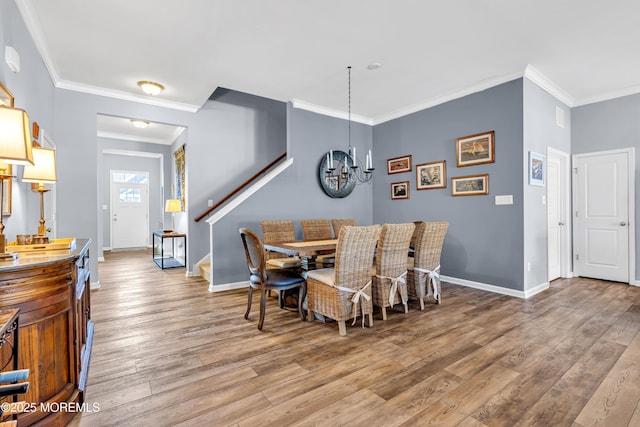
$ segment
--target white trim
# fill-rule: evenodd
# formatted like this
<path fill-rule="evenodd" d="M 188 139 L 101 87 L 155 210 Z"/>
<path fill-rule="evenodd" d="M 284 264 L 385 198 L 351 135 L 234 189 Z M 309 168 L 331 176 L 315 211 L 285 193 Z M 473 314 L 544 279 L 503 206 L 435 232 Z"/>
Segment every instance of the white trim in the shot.
<path fill-rule="evenodd" d="M 542 292 L 550 288 L 549 282 L 544 282 L 531 289 L 525 290 L 524 295 L 525 299 L 535 295 Z"/>
<path fill-rule="evenodd" d="M 636 254 L 635 209 L 635 147 L 629 147 L 629 148 L 609 150 L 594 152 L 576 154 L 572 155 L 572 171 L 576 171 L 578 158 L 613 154 L 626 153 L 628 160 L 628 223 L 629 246 L 628 261 L 628 283 L 633 286 L 636 281 Z M 572 201 L 572 218 L 575 214 L 577 205 L 577 179 L 572 179 L 573 185 L 572 190 L 573 194 Z M 573 227 L 573 243 L 574 249 L 578 231 L 577 227 Z M 575 277 L 579 277 L 578 265 L 576 262 L 574 274 Z"/>
<path fill-rule="evenodd" d="M 292 157 L 287 159 L 262 177 L 262 178 L 249 187 L 238 196 L 232 200 L 206 220 L 211 226 L 217 222 L 264 186 L 293 164 L 294 158 Z"/>
<path fill-rule="evenodd" d="M 137 135 L 128 134 L 115 132 L 111 132 L 98 130 L 97 133 L 97 137 L 102 138 L 114 139 L 130 141 L 149 143 L 164 145 L 169 146 L 177 139 L 172 137 L 168 139 L 166 138 L 162 139 L 160 138 L 144 137 Z"/>
<path fill-rule="evenodd" d="M 574 107 L 587 105 L 589 104 L 606 101 L 622 97 L 636 94 L 640 93 L 640 85 L 635 85 L 628 88 L 623 89 L 609 92 L 605 94 L 589 98 L 581 99 L 573 105 Z"/>
<path fill-rule="evenodd" d="M 525 69 L 524 77 L 528 79 L 553 96 L 571 108 L 575 105 L 575 99 L 550 79 L 544 75 L 531 65 L 529 63 Z"/>
<path fill-rule="evenodd" d="M 128 150 L 114 149 L 106 149 L 101 152 L 104 154 L 118 155 L 127 156 L 137 157 L 154 158 L 163 158 L 163 154 L 139 151 Z"/>
<path fill-rule="evenodd" d="M 98 259 L 99 264 L 101 262 L 105 262 L 105 260 L 104 256 L 99 256 Z"/>
<path fill-rule="evenodd" d="M 293 108 L 300 109 L 331 117 L 347 120 L 349 119 L 348 113 L 341 110 L 339 110 L 321 106 L 296 99 L 292 99 L 291 102 Z M 351 114 L 351 121 L 368 125 L 373 125 L 373 119 L 363 116 Z"/>
<path fill-rule="evenodd" d="M 562 158 L 566 170 L 561 171 L 564 180 L 563 185 L 564 188 L 560 189 L 565 197 L 565 203 L 564 216 L 562 220 L 565 224 L 562 237 L 563 241 L 561 257 L 561 267 L 560 272 L 562 278 L 568 278 L 572 277 L 572 257 L 571 259 L 573 241 L 571 235 L 571 231 L 573 227 L 572 222 L 572 214 L 571 171 L 571 156 L 570 154 L 551 147 L 547 147 L 547 159 L 552 155 Z M 547 188 L 547 201 L 549 200 L 548 193 L 548 185 Z M 547 208 L 547 220 L 548 218 L 548 206 Z"/>
<path fill-rule="evenodd" d="M 631 283 L 628 283 L 632 286 L 635 286 L 640 287 L 640 281 L 638 280 L 633 280 L 635 281 L 631 281 Z"/>
<path fill-rule="evenodd" d="M 90 290 L 97 290 L 101 288 L 101 286 L 100 281 L 97 281 L 93 282 L 93 280 L 90 284 Z"/>
<path fill-rule="evenodd" d="M 441 276 L 441 281 L 472 288 L 505 295 L 521 298 L 526 298 L 526 294 L 525 292 L 488 284 L 442 275 Z"/>
<path fill-rule="evenodd" d="M 229 283 L 216 285 L 210 285 L 208 289 L 211 293 L 221 292 L 229 290 L 241 289 L 249 287 L 249 281 L 244 281 L 240 282 Z"/>

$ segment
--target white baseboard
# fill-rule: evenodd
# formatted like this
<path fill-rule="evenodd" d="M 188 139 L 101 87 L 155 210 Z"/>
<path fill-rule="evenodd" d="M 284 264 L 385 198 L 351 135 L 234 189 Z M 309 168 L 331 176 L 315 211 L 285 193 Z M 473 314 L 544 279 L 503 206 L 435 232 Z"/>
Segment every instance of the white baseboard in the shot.
<path fill-rule="evenodd" d="M 101 256 L 99 257 L 98 258 L 98 262 L 104 262 L 105 260 L 106 259 L 102 256 Z"/>
<path fill-rule="evenodd" d="M 101 286 L 100 281 L 93 282 L 93 280 L 90 285 L 90 290 L 96 290 L 101 288 Z"/>
<path fill-rule="evenodd" d="M 103 247 L 103 252 L 108 252 L 112 250 L 112 248 L 110 247 Z"/>
<path fill-rule="evenodd" d="M 241 282 L 229 283 L 225 284 L 213 285 L 209 285 L 209 289 L 208 287 L 209 292 L 215 293 L 216 292 L 220 292 L 230 290 L 240 289 L 249 287 L 249 281 L 243 281 Z"/>
<path fill-rule="evenodd" d="M 441 280 L 447 282 L 454 284 L 472 288 L 505 295 L 512 296 L 525 299 L 527 298 L 525 292 L 506 288 L 494 285 L 487 284 L 448 276 L 441 275 Z"/>
<path fill-rule="evenodd" d="M 640 281 L 636 280 L 635 280 L 628 283 L 632 286 L 636 286 L 640 287 Z"/>
<path fill-rule="evenodd" d="M 529 289 L 524 292 L 525 296 L 525 298 L 528 298 L 544 291 L 545 290 L 549 289 L 550 286 L 548 282 L 545 282 L 531 289 Z"/>

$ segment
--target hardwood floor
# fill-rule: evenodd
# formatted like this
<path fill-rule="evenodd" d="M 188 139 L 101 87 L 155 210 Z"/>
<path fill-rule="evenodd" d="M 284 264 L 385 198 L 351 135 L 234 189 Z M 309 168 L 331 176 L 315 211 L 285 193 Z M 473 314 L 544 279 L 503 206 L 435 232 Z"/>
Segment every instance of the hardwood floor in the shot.
<path fill-rule="evenodd" d="M 99 405 L 99 412 L 78 414 L 71 426 L 275 426 L 290 425 L 411 426 L 433 424 L 445 426 L 640 426 L 640 288 L 614 283 L 586 279 L 556 280 L 549 290 L 525 300 L 443 283 L 443 305 L 428 304 L 423 313 L 412 303 L 408 314 L 389 309 L 389 320 L 383 322 L 377 310 L 373 327 L 347 326 L 347 337 L 339 337 L 337 323 L 301 322 L 294 311 L 279 309 L 275 298 L 269 300 L 263 332 L 256 329 L 258 297 L 249 320 L 244 319 L 247 290 L 210 294 L 204 280 L 184 277 L 185 269 L 159 270 L 147 251 L 104 254 L 106 262 L 100 264 L 101 289 L 92 293 L 92 317 L 96 324 L 86 400 Z"/>

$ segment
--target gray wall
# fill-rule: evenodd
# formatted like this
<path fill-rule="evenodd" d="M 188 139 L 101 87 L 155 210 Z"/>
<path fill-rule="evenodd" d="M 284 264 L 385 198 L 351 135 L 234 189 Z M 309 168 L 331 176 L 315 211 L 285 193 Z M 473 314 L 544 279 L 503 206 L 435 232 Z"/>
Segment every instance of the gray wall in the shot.
<path fill-rule="evenodd" d="M 293 165 L 214 226 L 214 256 L 213 260 L 214 284 L 222 284 L 247 280 L 247 269 L 238 229 L 245 226 L 261 235 L 260 221 L 264 219 L 290 219 L 294 221 L 297 238 L 303 238 L 300 219 L 311 218 L 337 218 L 354 217 L 358 224 L 367 225 L 372 223 L 371 207 L 373 186 L 368 184 L 357 185 L 353 193 L 346 198 L 332 199 L 324 193 L 317 177 L 320 162 L 329 149 L 346 150 L 348 143 L 348 127 L 346 121 L 293 108 L 289 104 L 288 109 L 289 117 L 288 121 L 290 145 L 289 155 L 295 159 Z M 352 145 L 356 146 L 358 152 L 364 153 L 371 148 L 372 130 L 370 126 L 352 123 Z"/>
<path fill-rule="evenodd" d="M 639 159 L 640 153 L 640 93 L 611 100 L 574 108 L 572 112 L 572 144 L 573 154 L 577 154 L 634 147 L 636 158 L 636 171 L 640 163 Z M 636 190 L 635 201 L 635 220 L 637 225 L 640 218 L 640 202 Z M 636 281 L 640 276 L 640 251 L 636 250 Z M 640 188 L 640 174 L 636 173 L 635 178 L 636 189 Z M 640 227 L 636 227 L 636 242 L 640 241 Z"/>
<path fill-rule="evenodd" d="M 523 155 L 524 215 L 524 255 L 523 272 L 525 284 L 525 291 L 548 282 L 548 263 L 546 185 L 543 187 L 528 185 L 528 164 L 529 150 L 547 156 L 547 147 L 551 147 L 569 154 L 571 150 L 571 112 L 567 106 L 529 80 L 524 78 L 524 151 Z M 556 106 L 564 110 L 565 122 L 565 128 L 556 125 Z M 527 265 L 531 262 L 531 270 L 529 273 Z M 541 200 L 545 196 L 545 205 Z"/>
<path fill-rule="evenodd" d="M 164 190 L 170 182 L 170 171 L 168 159 L 170 159 L 170 146 L 164 145 L 102 138 L 98 138 L 99 167 L 98 180 L 99 189 L 98 200 L 100 207 L 98 217 L 99 228 L 98 245 L 99 255 L 102 256 L 102 248 L 111 247 L 110 232 L 112 222 L 110 215 L 110 170 L 140 171 L 149 173 L 149 228 L 148 232 L 149 240 L 148 244 L 151 244 L 151 232 L 164 228 L 162 223 L 171 224 L 171 219 L 169 215 L 165 220 L 164 205 Z M 155 154 L 163 156 L 156 158 L 150 157 L 107 154 L 99 155 L 106 149 L 116 149 Z M 109 206 L 107 210 L 102 209 L 103 205 Z"/>
<path fill-rule="evenodd" d="M 15 96 L 15 106 L 26 110 L 31 121 L 35 121 L 58 143 L 53 127 L 54 118 L 53 99 L 54 89 L 45 66 L 31 39 L 14 2 L 10 0 L 0 0 L 0 45 L 2 56 L 0 63 L 0 81 Z M 39 217 L 39 195 L 31 190 L 31 184 L 21 182 L 23 166 L 13 166 L 13 174 L 12 189 L 13 193 L 12 202 L 13 214 L 9 217 L 2 218 L 5 228 L 4 233 L 8 241 L 15 240 L 16 234 L 32 234 L 37 233 Z M 11 45 L 19 52 L 21 59 L 21 70 L 18 74 L 12 72 L 4 60 L 4 45 Z M 59 228 L 58 235 L 62 236 Z"/>
<path fill-rule="evenodd" d="M 188 264 L 192 268 L 193 264 L 209 253 L 209 224 L 204 220 L 197 223 L 193 220 L 207 209 L 207 201 L 212 199 L 215 204 L 243 182 L 286 151 L 286 104 L 281 102 L 237 92 L 228 92 L 223 96 L 207 102 L 198 113 L 199 119 L 198 125 L 189 129 L 189 139 L 185 146 L 187 194 L 187 212 L 176 216 L 180 230 L 188 232 Z M 172 148 L 172 152 L 179 147 L 183 141 L 178 141 Z M 172 169 L 175 174 L 175 166 L 172 158 Z M 220 242 L 223 247 L 225 243 L 224 237 Z"/>
<path fill-rule="evenodd" d="M 524 287 L 522 270 L 523 258 L 523 179 L 522 167 L 523 151 L 523 80 L 519 79 L 444 104 L 375 126 L 373 133 L 373 139 L 376 174 L 373 192 L 373 219 L 374 223 L 424 221 L 449 221 L 449 227 L 442 253 L 442 275 L 523 291 Z M 495 130 L 495 163 L 456 168 L 455 138 Z M 440 160 L 446 160 L 448 180 L 446 189 L 416 191 L 415 165 Z M 489 173 L 489 195 L 458 197 L 451 197 L 451 177 Z M 412 154 L 413 167 L 410 173 L 387 175 L 386 159 Z M 410 200 L 390 200 L 390 184 L 395 181 L 410 181 Z M 514 204 L 510 206 L 495 206 L 494 195 L 513 195 Z"/>

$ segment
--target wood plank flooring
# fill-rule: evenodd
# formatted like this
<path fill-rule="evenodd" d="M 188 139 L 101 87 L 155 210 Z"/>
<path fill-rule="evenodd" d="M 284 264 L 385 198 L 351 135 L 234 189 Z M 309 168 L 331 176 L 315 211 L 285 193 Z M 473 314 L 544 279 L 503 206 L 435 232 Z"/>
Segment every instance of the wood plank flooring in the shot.
<path fill-rule="evenodd" d="M 99 412 L 77 414 L 71 426 L 340 426 L 535 426 L 640 426 L 640 288 L 617 283 L 583 279 L 557 280 L 546 292 L 525 300 L 443 283 L 443 305 L 428 304 L 422 313 L 414 302 L 408 314 L 390 310 L 388 321 L 382 321 L 380 311 L 375 312 L 373 329 L 348 325 L 346 337 L 339 337 L 337 323 L 301 322 L 295 311 L 278 309 L 276 298 L 269 299 L 263 332 L 257 330 L 258 295 L 249 320 L 244 319 L 247 290 L 211 294 L 202 278 L 185 278 L 185 269 L 159 270 L 148 251 L 106 253 L 100 268 L 101 289 L 91 292 L 95 336 L 86 396 L 88 402 L 99 404 Z"/>

